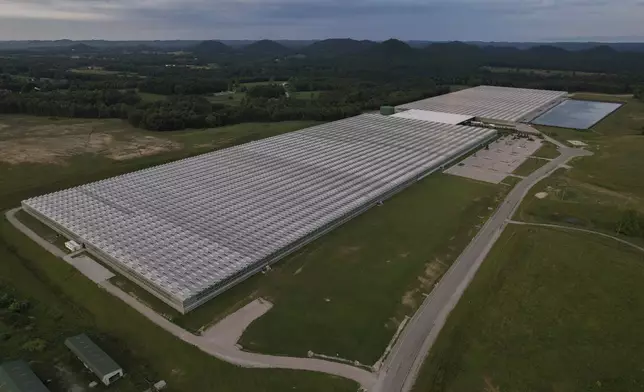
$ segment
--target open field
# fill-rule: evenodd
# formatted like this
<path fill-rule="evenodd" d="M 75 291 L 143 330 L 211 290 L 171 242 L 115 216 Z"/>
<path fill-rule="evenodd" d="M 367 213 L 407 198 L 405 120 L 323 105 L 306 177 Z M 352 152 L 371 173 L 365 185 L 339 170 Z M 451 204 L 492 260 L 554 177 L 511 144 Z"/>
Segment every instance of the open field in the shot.
<path fill-rule="evenodd" d="M 263 296 L 276 305 L 272 310 L 251 325 L 240 341 L 244 349 L 265 353 L 305 356 L 309 350 L 319 354 L 336 355 L 370 365 L 379 358 L 405 315 L 411 315 L 423 299 L 423 294 L 432 288 L 476 231 L 476 226 L 485 220 L 508 187 L 480 183 L 465 179 L 437 174 L 429 177 L 386 202 L 382 206 L 372 209 L 277 264 L 268 274 L 252 278 L 176 321 L 190 330 L 197 330 L 246 304 L 252 298 Z"/>
<path fill-rule="evenodd" d="M 150 102 L 165 101 L 169 96 L 158 94 L 141 92 L 137 92 L 143 102 Z"/>
<path fill-rule="evenodd" d="M 521 176 L 527 176 L 531 174 L 538 169 L 545 165 L 548 161 L 541 159 L 533 158 L 529 158 L 524 162 L 512 173 Z"/>
<path fill-rule="evenodd" d="M 220 95 L 216 96 L 214 95 L 210 95 L 206 97 L 211 103 L 217 103 L 233 105 L 240 105 L 243 100 L 246 96 L 246 92 L 236 92 L 232 94 Z"/>
<path fill-rule="evenodd" d="M 517 212 L 515 219 L 528 222 L 543 223 L 551 223 L 584 228 L 603 232 L 608 234 L 628 237 L 632 240 L 644 240 L 644 232 L 635 228 L 629 227 L 628 214 L 633 212 L 639 216 L 639 220 L 644 224 L 644 204 L 641 198 L 627 195 L 616 192 L 571 178 L 570 174 L 562 169 L 549 178 L 544 180 L 535 187 L 526 198 Z M 536 198 L 535 194 L 542 194 L 543 199 Z"/>
<path fill-rule="evenodd" d="M 418 392 L 463 391 L 631 391 L 644 389 L 644 374 L 641 370 L 643 337 L 632 332 L 644 328 L 644 316 L 635 310 L 644 306 L 644 291 L 641 283 L 644 278 L 644 255 L 617 242 L 588 234 L 514 226 L 509 226 L 481 268 L 447 322 L 422 369 L 414 390 Z"/>

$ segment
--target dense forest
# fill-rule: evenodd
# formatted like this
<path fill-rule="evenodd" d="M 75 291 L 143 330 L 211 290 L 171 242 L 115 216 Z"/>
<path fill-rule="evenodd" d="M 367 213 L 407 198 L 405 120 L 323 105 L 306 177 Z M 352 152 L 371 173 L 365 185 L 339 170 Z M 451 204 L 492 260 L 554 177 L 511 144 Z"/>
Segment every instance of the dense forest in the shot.
<path fill-rule="evenodd" d="M 93 46 L 83 43 L 0 50 L 0 113 L 28 114 L 59 117 L 120 118 L 138 127 L 159 131 L 211 127 L 243 122 L 298 120 L 335 120 L 387 105 L 394 105 L 446 93 L 454 86 L 493 85 L 574 91 L 589 91 L 609 93 L 632 93 L 644 101 L 644 53 L 599 45 L 575 51 L 555 46 L 532 46 L 522 49 L 514 47 L 453 42 L 411 46 L 407 43 L 395 40 L 380 42 L 332 39 L 294 47 L 267 40 L 233 47 L 217 41 L 191 42 L 180 48 L 177 43 L 162 48 L 147 45 Z"/>

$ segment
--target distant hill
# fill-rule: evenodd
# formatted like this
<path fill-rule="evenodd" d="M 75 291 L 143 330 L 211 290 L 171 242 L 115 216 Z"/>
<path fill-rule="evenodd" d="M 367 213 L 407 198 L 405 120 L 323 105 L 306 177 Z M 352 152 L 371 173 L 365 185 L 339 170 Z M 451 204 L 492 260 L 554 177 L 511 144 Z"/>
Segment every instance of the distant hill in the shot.
<path fill-rule="evenodd" d="M 396 57 L 410 57 L 416 54 L 417 50 L 412 48 L 411 46 L 404 42 L 396 39 L 390 39 L 379 44 L 377 44 L 365 51 L 365 55 L 392 59 Z"/>
<path fill-rule="evenodd" d="M 241 51 L 247 54 L 259 56 L 272 56 L 279 57 L 288 55 L 293 53 L 293 51 L 281 44 L 274 41 L 268 40 L 262 40 L 253 43 L 241 48 Z"/>
<path fill-rule="evenodd" d="M 195 46 L 192 50 L 193 52 L 199 54 L 206 55 L 225 54 L 230 53 L 234 50 L 232 48 L 224 44 L 219 41 L 211 40 L 207 40 L 209 41 L 204 41 Z"/>
<path fill-rule="evenodd" d="M 302 50 L 303 53 L 314 57 L 333 57 L 347 54 L 360 52 L 378 45 L 377 42 L 365 40 L 360 41 L 351 39 L 326 39 L 328 40 L 318 41 L 303 49 Z"/>

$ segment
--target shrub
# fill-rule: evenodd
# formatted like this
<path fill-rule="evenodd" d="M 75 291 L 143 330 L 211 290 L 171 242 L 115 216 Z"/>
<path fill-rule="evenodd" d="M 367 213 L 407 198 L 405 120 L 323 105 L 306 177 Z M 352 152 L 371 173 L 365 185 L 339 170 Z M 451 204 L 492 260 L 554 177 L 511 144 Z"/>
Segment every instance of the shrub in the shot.
<path fill-rule="evenodd" d="M 40 339 L 36 338 L 25 343 L 22 347 L 23 350 L 31 352 L 41 352 L 45 350 L 47 346 L 47 342 L 42 339 Z"/>

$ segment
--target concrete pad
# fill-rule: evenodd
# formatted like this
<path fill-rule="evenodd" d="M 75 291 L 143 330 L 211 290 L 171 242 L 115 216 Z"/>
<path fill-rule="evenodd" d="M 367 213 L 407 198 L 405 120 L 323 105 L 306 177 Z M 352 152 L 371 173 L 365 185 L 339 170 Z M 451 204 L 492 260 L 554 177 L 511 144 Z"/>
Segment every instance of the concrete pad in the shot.
<path fill-rule="evenodd" d="M 445 171 L 445 172 L 449 174 L 472 179 L 476 179 L 482 181 L 497 184 L 501 183 L 507 176 L 507 173 L 496 172 L 476 167 L 462 166 L 454 166 Z"/>
<path fill-rule="evenodd" d="M 579 147 L 586 147 L 589 145 L 581 141 L 575 140 L 568 140 L 568 143 L 572 145 L 572 146 Z"/>
<path fill-rule="evenodd" d="M 204 332 L 202 336 L 208 340 L 230 346 L 236 345 L 243 333 L 251 323 L 268 312 L 272 308 L 273 304 L 268 301 L 261 299 L 257 299 L 235 312 Z"/>
<path fill-rule="evenodd" d="M 483 149 L 478 151 L 458 164 L 447 169 L 445 173 L 469 178 L 481 181 L 497 184 L 503 181 L 506 177 L 512 173 L 542 146 L 542 142 L 539 138 L 531 141 L 526 138 L 514 138 L 510 136 L 500 139 L 490 144 L 488 149 Z"/>
<path fill-rule="evenodd" d="M 110 279 L 115 276 L 113 273 L 91 258 L 85 255 L 74 257 L 67 256 L 63 259 L 73 266 L 80 272 L 95 283 L 101 283 Z"/>

